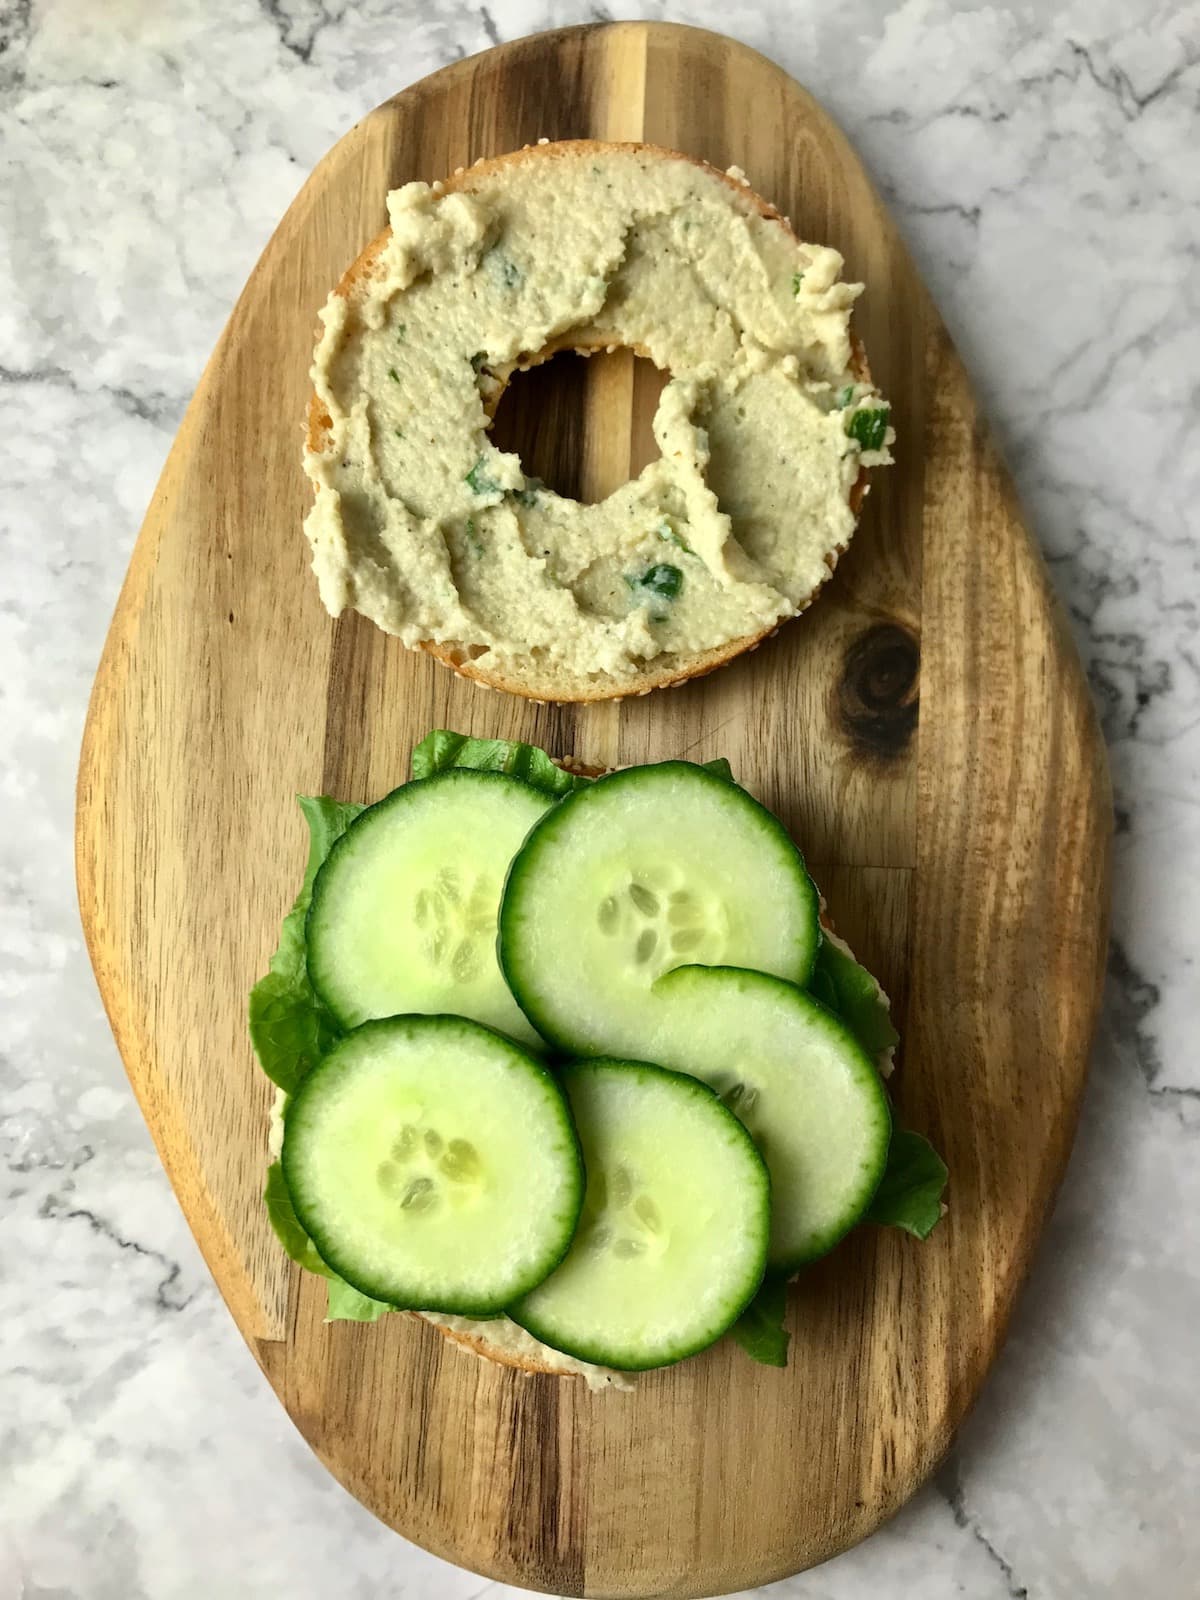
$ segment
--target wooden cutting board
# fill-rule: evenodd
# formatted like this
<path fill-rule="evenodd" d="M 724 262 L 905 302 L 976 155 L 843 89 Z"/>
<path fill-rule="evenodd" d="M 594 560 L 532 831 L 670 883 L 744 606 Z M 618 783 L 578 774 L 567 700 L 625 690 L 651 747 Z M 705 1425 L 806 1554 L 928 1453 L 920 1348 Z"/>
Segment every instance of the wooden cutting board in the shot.
<path fill-rule="evenodd" d="M 574 1596 L 699 1596 L 762 1583 L 826 1558 L 866 1535 L 919 1485 L 945 1450 L 994 1357 L 1071 1143 L 1105 954 L 1110 803 L 1104 755 L 1081 671 L 1021 514 L 942 323 L 853 151 L 812 98 L 765 58 L 714 34 L 666 25 L 618 24 L 551 32 L 452 65 L 366 116 L 315 170 L 256 267 L 189 408 L 135 550 L 95 685 L 79 774 L 78 877 L 86 935 L 115 1036 L 172 1182 L 233 1315 L 288 1412 L 328 1468 L 382 1519 L 435 1553 L 507 1581 Z M 599 764 L 718 755 L 793 828 L 844 932 L 893 994 L 905 1041 L 896 1091 L 902 1119 L 934 1138 L 952 1171 L 948 1220 L 925 1246 L 891 1231 L 863 1228 L 794 1290 L 790 1369 L 763 1370 L 727 1344 L 618 1396 L 482 1365 L 402 1315 L 372 1327 L 322 1324 L 324 1286 L 292 1269 L 272 1238 L 261 1203 L 270 1087 L 254 1066 L 244 1023 L 246 993 L 264 969 L 305 860 L 296 791 L 370 801 L 406 778 L 410 745 L 433 726 L 528 739 Z M 898 428 L 897 467 L 878 476 L 855 544 L 815 609 L 753 655 L 696 684 L 623 705 L 544 709 L 473 688 L 351 614 L 335 625 L 320 608 L 300 527 L 308 497 L 298 458 L 315 312 L 342 269 L 384 224 L 387 189 L 546 136 L 653 141 L 744 170 L 809 239 L 836 245 L 869 289 L 855 317 Z M 556 361 L 515 381 L 496 426 L 555 487 L 595 497 L 645 461 L 656 374 L 629 356 Z"/>

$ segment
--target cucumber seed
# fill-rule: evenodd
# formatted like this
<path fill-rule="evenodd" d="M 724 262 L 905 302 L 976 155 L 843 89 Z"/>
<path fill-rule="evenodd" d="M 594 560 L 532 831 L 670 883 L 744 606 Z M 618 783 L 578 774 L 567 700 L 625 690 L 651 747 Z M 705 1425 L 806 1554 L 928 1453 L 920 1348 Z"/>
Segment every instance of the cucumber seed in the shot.
<path fill-rule="evenodd" d="M 660 908 L 658 899 L 650 890 L 640 883 L 635 881 L 630 884 L 628 893 L 635 907 L 645 915 L 650 916 L 657 914 Z"/>
<path fill-rule="evenodd" d="M 391 1152 L 393 1157 L 396 1161 L 401 1162 L 409 1160 L 415 1152 L 418 1141 L 418 1134 L 416 1128 L 411 1124 L 404 1124 L 401 1129 L 399 1134 L 393 1143 Z"/>
<path fill-rule="evenodd" d="M 451 904 L 457 904 L 460 898 L 460 887 L 457 875 L 452 869 L 444 868 L 439 871 L 437 878 L 438 886 L 447 901 Z"/>
<path fill-rule="evenodd" d="M 481 1162 L 475 1147 L 468 1141 L 456 1138 L 451 1140 L 439 1164 L 442 1172 L 454 1182 L 471 1182 L 477 1180 L 481 1170 Z"/>
<path fill-rule="evenodd" d="M 436 1203 L 437 1197 L 433 1181 L 426 1177 L 419 1177 L 411 1180 L 405 1190 L 400 1202 L 402 1208 L 418 1213 L 427 1211 Z"/>
<path fill-rule="evenodd" d="M 471 939 L 462 939 L 456 947 L 451 963 L 451 975 L 456 982 L 466 983 L 471 981 L 477 974 L 479 962 L 476 949 Z"/>

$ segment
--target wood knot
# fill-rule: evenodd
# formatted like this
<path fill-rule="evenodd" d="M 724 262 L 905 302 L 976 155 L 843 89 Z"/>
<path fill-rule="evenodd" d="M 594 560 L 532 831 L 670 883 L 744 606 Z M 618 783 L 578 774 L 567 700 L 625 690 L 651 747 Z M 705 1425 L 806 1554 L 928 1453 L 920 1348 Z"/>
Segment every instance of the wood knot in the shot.
<path fill-rule="evenodd" d="M 851 743 L 864 755 L 887 761 L 901 755 L 911 738 L 918 716 L 920 651 L 917 638 L 907 629 L 895 623 L 880 623 L 861 634 L 847 647 L 836 692 L 836 720 Z"/>

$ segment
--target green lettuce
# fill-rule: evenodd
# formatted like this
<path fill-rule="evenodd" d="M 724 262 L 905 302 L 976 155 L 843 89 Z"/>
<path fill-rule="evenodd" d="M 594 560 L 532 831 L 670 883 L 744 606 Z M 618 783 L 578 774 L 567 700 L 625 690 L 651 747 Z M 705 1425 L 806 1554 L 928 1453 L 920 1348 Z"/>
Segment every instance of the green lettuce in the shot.
<path fill-rule="evenodd" d="M 698 764 L 707 771 L 732 783 L 736 782 L 733 776 L 731 765 L 725 757 L 719 757 Z"/>
<path fill-rule="evenodd" d="M 587 785 L 592 779 L 565 771 L 544 750 L 530 744 L 511 741 L 478 739 L 445 730 L 434 730 L 414 748 L 411 760 L 413 779 L 426 778 L 454 768 L 497 771 L 516 776 L 542 792 L 557 798 Z M 697 764 L 708 771 L 733 783 L 732 768 L 724 757 Z"/>
<path fill-rule="evenodd" d="M 890 408 L 885 406 L 877 408 L 861 408 L 853 412 L 845 424 L 845 432 L 857 440 L 865 451 L 876 451 L 883 447 L 889 423 Z"/>
<path fill-rule="evenodd" d="M 942 1215 L 941 1197 L 949 1175 L 945 1164 L 923 1135 L 898 1127 L 893 1130 L 883 1179 L 866 1215 L 866 1220 L 901 1228 L 922 1240 L 928 1237 Z M 822 940 L 809 991 L 847 1024 L 867 1053 L 875 1059 L 898 1043 L 900 1037 L 892 1024 L 888 1006 L 878 983 L 869 971 L 828 939 Z"/>
<path fill-rule="evenodd" d="M 328 1304 L 327 1321 L 346 1320 L 365 1322 L 374 1322 L 397 1308 L 366 1296 L 337 1276 L 330 1274 L 328 1286 Z"/>
<path fill-rule="evenodd" d="M 315 876 L 338 838 L 366 806 L 322 797 L 297 796 L 310 831 L 309 855 L 302 887 L 281 928 L 280 940 L 268 974 L 251 991 L 249 1013 L 251 1039 L 261 1065 L 271 1080 L 289 1093 L 341 1035 L 338 1026 L 315 994 L 306 971 L 305 923 Z M 325 1263 L 297 1217 L 283 1175 L 281 1163 L 276 1160 L 268 1169 L 264 1198 L 270 1223 L 288 1258 L 328 1281 L 329 1320 L 373 1321 L 392 1308 L 367 1298 L 335 1274 Z"/>
<path fill-rule="evenodd" d="M 336 840 L 366 807 L 322 797 L 297 797 L 310 831 L 309 856 L 302 886 L 292 907 L 283 920 L 278 948 L 271 960 L 269 973 L 252 988 L 249 1003 L 249 1031 L 253 1046 L 267 1077 L 290 1094 L 307 1072 L 329 1050 L 340 1034 L 336 1024 L 317 996 L 309 980 L 306 963 L 305 922 L 311 898 L 313 880 Z"/>
<path fill-rule="evenodd" d="M 898 1128 L 893 1131 L 884 1175 L 866 1214 L 866 1219 L 879 1224 L 899 1227 L 924 1241 L 939 1222 L 942 1212 L 941 1198 L 948 1179 L 947 1165 L 924 1137 L 910 1130 Z"/>
<path fill-rule="evenodd" d="M 784 1325 L 787 1295 L 787 1283 L 783 1278 L 767 1277 L 750 1304 L 730 1330 L 731 1336 L 748 1355 L 761 1364 L 781 1368 L 787 1365 L 789 1334 Z"/>
<path fill-rule="evenodd" d="M 948 1179 L 948 1168 L 926 1139 L 911 1130 L 896 1128 L 892 1135 L 884 1176 L 863 1220 L 901 1228 L 924 1241 L 942 1217 L 941 1197 Z M 741 1317 L 730 1330 L 731 1336 L 753 1360 L 769 1366 L 786 1367 L 789 1337 L 785 1325 L 787 1283 L 782 1279 L 768 1276 Z"/>
<path fill-rule="evenodd" d="M 264 1198 L 270 1223 L 288 1256 L 307 1270 L 330 1279 L 334 1275 L 320 1256 L 296 1215 L 279 1161 L 275 1161 L 268 1168 Z"/>
<path fill-rule="evenodd" d="M 511 741 L 476 739 L 446 730 L 434 730 L 412 752 L 412 774 L 415 779 L 426 778 L 453 768 L 465 768 L 506 773 L 519 778 L 545 794 L 557 797 L 567 794 L 585 782 L 556 765 L 544 751 L 533 745 Z"/>
<path fill-rule="evenodd" d="M 331 1270 L 320 1256 L 296 1214 L 283 1175 L 281 1163 L 276 1160 L 268 1169 L 264 1198 L 270 1223 L 286 1254 L 306 1270 L 327 1279 L 328 1309 L 327 1320 L 375 1321 L 394 1307 L 371 1299 L 352 1287 Z"/>
<path fill-rule="evenodd" d="M 877 981 L 869 971 L 827 938 L 823 936 L 809 987 L 811 993 L 844 1021 L 869 1055 L 875 1058 L 898 1043 L 899 1036 L 891 1021 L 888 1005 Z"/>

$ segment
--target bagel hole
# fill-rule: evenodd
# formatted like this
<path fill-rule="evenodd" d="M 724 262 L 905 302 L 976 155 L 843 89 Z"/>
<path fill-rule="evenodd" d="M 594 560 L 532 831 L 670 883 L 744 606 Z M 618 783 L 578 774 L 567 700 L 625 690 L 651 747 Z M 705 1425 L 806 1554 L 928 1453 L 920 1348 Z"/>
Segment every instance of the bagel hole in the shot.
<path fill-rule="evenodd" d="M 492 426 L 492 439 L 500 449 L 518 454 L 527 477 L 539 479 L 560 495 L 589 505 L 603 500 L 660 455 L 651 427 L 659 397 L 669 375 L 627 349 L 585 356 L 565 351 L 528 370 L 514 372 L 499 402 Z"/>

